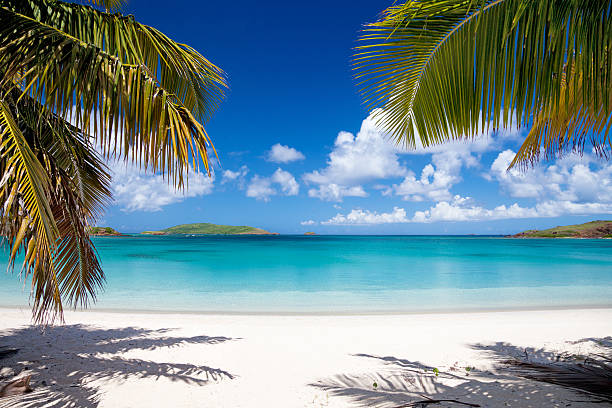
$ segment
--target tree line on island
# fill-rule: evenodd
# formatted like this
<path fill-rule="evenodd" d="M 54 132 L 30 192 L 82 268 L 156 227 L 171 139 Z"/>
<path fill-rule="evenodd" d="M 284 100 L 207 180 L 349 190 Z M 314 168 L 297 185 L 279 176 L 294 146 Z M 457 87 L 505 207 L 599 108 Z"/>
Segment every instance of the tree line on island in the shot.
<path fill-rule="evenodd" d="M 528 230 L 509 236 L 515 238 L 612 238 L 612 221 L 600 220 L 575 225 L 559 226 L 543 230 Z"/>
<path fill-rule="evenodd" d="M 278 233 L 270 232 L 263 229 L 249 226 L 240 226 L 220 225 L 209 223 L 192 223 L 188 224 L 183 224 L 157 231 L 145 231 L 141 234 L 154 235 L 189 234 L 224 235 L 278 235 Z"/>
<path fill-rule="evenodd" d="M 208 235 L 280 235 L 277 233 L 267 231 L 261 228 L 246 226 L 219 225 L 210 223 L 192 223 L 188 224 L 183 224 L 156 231 L 144 231 L 139 233 L 145 235 L 174 235 L 185 234 Z M 110 227 L 91 227 L 89 230 L 90 235 L 101 236 L 122 236 L 126 235 Z"/>

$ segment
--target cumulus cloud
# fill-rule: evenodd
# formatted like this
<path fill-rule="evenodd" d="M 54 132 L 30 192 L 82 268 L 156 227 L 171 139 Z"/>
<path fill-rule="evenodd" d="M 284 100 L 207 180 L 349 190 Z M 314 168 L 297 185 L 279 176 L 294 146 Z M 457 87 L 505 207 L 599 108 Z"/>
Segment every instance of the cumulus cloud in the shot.
<path fill-rule="evenodd" d="M 358 209 L 354 209 L 349 213 L 345 215 L 338 213 L 337 215 L 326 221 L 320 223 L 324 225 L 358 225 L 377 224 L 400 223 L 410 222 L 406 215 L 405 209 L 397 207 L 394 207 L 393 211 L 388 213 L 380 213 L 373 211 Z"/>
<path fill-rule="evenodd" d="M 269 201 L 270 196 L 277 194 L 276 190 L 272 187 L 272 183 L 270 178 L 262 177 L 255 175 L 251 180 L 247 188 L 246 196 L 260 200 Z"/>
<path fill-rule="evenodd" d="M 242 165 L 238 170 L 234 171 L 228 169 L 228 170 L 223 171 L 222 176 L 222 184 L 234 181 L 240 178 L 245 176 L 248 172 L 248 169 L 246 165 Z"/>
<path fill-rule="evenodd" d="M 271 196 L 279 194 L 278 187 L 281 193 L 286 196 L 293 196 L 299 194 L 299 184 L 291 173 L 290 173 L 279 168 L 269 177 L 263 177 L 256 175 L 252 178 L 247 188 L 246 195 L 249 197 L 265 201 L 269 201 Z"/>
<path fill-rule="evenodd" d="M 237 183 L 239 189 L 243 189 L 245 186 L 245 178 L 249 171 L 248 167 L 245 164 L 238 169 L 234 171 L 228 169 L 228 170 L 223 171 L 222 175 L 221 184 Z"/>
<path fill-rule="evenodd" d="M 394 207 L 392 211 L 387 213 L 358 209 L 354 209 L 348 214 L 338 214 L 326 221 L 320 223 L 324 225 L 367 225 L 397 223 L 420 223 L 443 222 L 480 221 L 492 220 L 549 217 L 555 217 L 563 215 L 583 215 L 612 213 L 612 204 L 606 203 L 577 203 L 569 201 L 548 201 L 539 203 L 532 207 L 523 207 L 516 203 L 509 205 L 500 205 L 493 208 L 486 208 L 475 204 L 471 198 L 455 195 L 452 200 L 439 202 L 426 210 L 415 212 L 412 217 L 408 217 L 404 208 Z"/>
<path fill-rule="evenodd" d="M 304 220 L 306 221 L 302 221 L 300 224 L 304 226 L 314 225 L 317 223 L 313 220 Z"/>
<path fill-rule="evenodd" d="M 366 182 L 397 177 L 405 177 L 401 183 L 388 186 L 379 185 L 375 188 L 379 189 L 383 195 L 398 195 L 409 201 L 432 201 L 447 200 L 453 198 L 450 189 L 461 180 L 460 172 L 463 167 L 474 167 L 479 165 L 482 153 L 499 148 L 503 142 L 516 138 L 518 134 L 516 126 L 504 131 L 495 132 L 487 130 L 471 140 L 459 140 L 424 148 L 417 134 L 416 149 L 409 150 L 397 145 L 383 132 L 379 130 L 371 116 L 363 120 L 361 128 L 356 135 L 343 131 L 339 133 L 327 161 L 326 167 L 303 175 L 305 183 L 317 185 L 309 191 L 309 196 L 331 201 L 340 201 L 346 196 L 367 196 L 362 186 Z M 418 176 L 414 171 L 408 169 L 399 161 L 400 155 L 428 155 L 432 155 L 432 161 L 423 168 Z"/>
<path fill-rule="evenodd" d="M 305 156 L 299 151 L 294 148 L 278 143 L 273 145 L 267 155 L 266 160 L 277 163 L 287 163 L 291 162 L 305 159 Z"/>
<path fill-rule="evenodd" d="M 451 202 L 439 202 L 428 210 L 415 212 L 412 221 L 417 222 L 458 221 L 476 221 L 507 219 L 554 217 L 565 215 L 583 215 L 612 213 L 612 204 L 602 203 L 577 203 L 569 201 L 549 201 L 538 203 L 532 207 L 522 207 L 516 203 L 508 206 L 502 205 L 489 209 L 471 204 L 470 199 L 458 196 Z"/>
<path fill-rule="evenodd" d="M 612 203 L 600 203 L 594 202 L 578 203 L 570 201 L 547 201 L 536 204 L 536 209 L 538 213 L 538 216 L 545 217 L 555 217 L 563 215 L 579 215 L 602 214 L 608 214 L 612 213 Z"/>
<path fill-rule="evenodd" d="M 351 196 L 352 197 L 365 197 L 368 195 L 365 191 L 362 186 L 345 187 L 334 183 L 324 184 L 318 186 L 318 188 L 309 189 L 308 196 L 311 197 L 318 198 L 325 201 L 335 201 L 337 202 L 342 201 L 343 197 Z"/>
<path fill-rule="evenodd" d="M 487 209 L 473 204 L 471 198 L 457 195 L 450 201 L 442 201 L 437 203 L 429 209 L 424 211 L 416 211 L 412 219 L 413 222 L 461 221 L 488 220 L 515 218 L 529 218 L 538 216 L 536 209 L 530 208 L 524 208 L 515 203 L 509 206 L 501 205 L 491 209 Z"/>
<path fill-rule="evenodd" d="M 534 198 L 540 201 L 550 200 L 583 203 L 589 202 L 596 203 L 612 203 L 612 164 L 597 161 L 588 155 L 583 156 L 571 155 L 557 161 L 551 165 L 541 165 L 535 168 L 524 171 L 516 169 L 506 171 L 515 154 L 512 150 L 505 150 L 499 154 L 492 164 L 487 178 L 498 182 L 503 190 L 513 197 L 520 198 Z"/>
<path fill-rule="evenodd" d="M 373 121 L 369 117 L 363 121 L 360 131 L 356 135 L 343 131 L 338 134 L 332 151 L 329 155 L 326 167 L 306 174 L 303 177 L 306 182 L 317 186 L 309 191 L 309 196 L 319 198 L 323 200 L 340 201 L 345 196 L 367 196 L 361 185 L 367 181 L 405 175 L 407 171 L 398 160 L 398 148 L 381 133 L 377 130 Z"/>
<path fill-rule="evenodd" d="M 431 201 L 435 202 L 452 199 L 451 188 L 462 180 L 461 173 L 462 169 L 481 166 L 482 153 L 499 148 L 502 141 L 516 137 L 517 133 L 516 128 L 496 133 L 495 137 L 487 133 L 480 134 L 472 140 L 458 140 L 439 145 L 435 145 L 424 148 L 418 139 L 417 148 L 406 153 L 415 154 L 431 154 L 431 162 L 423 167 L 419 176 L 410 169 L 402 182 L 382 190 L 383 195 L 395 194 L 408 201 Z"/>
<path fill-rule="evenodd" d="M 154 212 L 159 211 L 165 206 L 182 201 L 186 198 L 202 196 L 212 193 L 214 182 L 214 173 L 211 178 L 206 174 L 190 169 L 188 179 L 188 187 L 185 191 L 177 190 L 162 176 L 158 174 L 147 175 L 134 164 L 121 162 L 108 163 L 112 173 L 112 187 L 114 200 L 122 210 L 127 212 L 140 211 Z"/>
<path fill-rule="evenodd" d="M 446 169 L 434 167 L 432 164 L 427 164 L 422 170 L 419 178 L 417 178 L 414 172 L 410 171 L 401 183 L 383 191 L 383 195 L 390 195 L 393 191 L 397 195 L 402 196 L 405 200 L 414 201 L 422 201 L 426 200 L 435 201 L 446 200 L 452 197 L 450 188 L 460 180 L 457 172 L 451 172 Z"/>
<path fill-rule="evenodd" d="M 279 168 L 272 174 L 271 181 L 279 185 L 283 194 L 289 196 L 297 195 L 299 192 L 299 185 L 296 180 L 291 173 L 290 173 Z"/>

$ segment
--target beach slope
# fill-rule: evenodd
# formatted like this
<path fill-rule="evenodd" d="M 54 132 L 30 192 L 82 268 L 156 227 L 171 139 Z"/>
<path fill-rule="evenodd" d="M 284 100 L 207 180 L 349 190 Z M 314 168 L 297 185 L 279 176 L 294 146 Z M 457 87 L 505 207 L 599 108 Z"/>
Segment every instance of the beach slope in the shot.
<path fill-rule="evenodd" d="M 31 373 L 34 392 L 25 396 L 0 400 L 0 406 L 40 406 L 48 402 L 85 407 L 144 407 L 149 406 L 202 407 L 395 407 L 426 398 L 453 399 L 486 407 L 529 407 L 602 406 L 589 397 L 561 387 L 522 379 L 500 369 L 497 362 L 511 358 L 525 358 L 535 361 L 547 361 L 565 353 L 609 352 L 612 345 L 612 309 L 563 310 L 345 316 L 300 315 L 292 316 L 255 315 L 139 314 L 131 313 L 71 312 L 66 314 L 66 325 L 41 330 L 28 325 L 30 313 L 27 309 L 0 309 L 0 347 L 18 348 L 17 353 L 0 359 L 2 382 Z M 459 406 L 450 403 L 435 406 Z"/>

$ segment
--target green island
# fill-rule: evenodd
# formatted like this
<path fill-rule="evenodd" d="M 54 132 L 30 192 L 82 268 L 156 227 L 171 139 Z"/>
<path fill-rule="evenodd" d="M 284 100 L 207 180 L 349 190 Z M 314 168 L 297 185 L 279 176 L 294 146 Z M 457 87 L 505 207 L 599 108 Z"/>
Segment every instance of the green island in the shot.
<path fill-rule="evenodd" d="M 121 236 L 122 234 L 110 227 L 88 227 L 88 231 L 89 235 L 102 236 Z"/>
<path fill-rule="evenodd" d="M 564 226 L 558 226 L 553 228 L 542 230 L 529 230 L 512 235 L 509 237 L 518 238 L 612 238 L 612 221 L 600 220 L 580 224 Z"/>
<path fill-rule="evenodd" d="M 222 235 L 278 235 L 278 233 L 269 232 L 260 228 L 248 226 L 238 226 L 220 225 L 209 223 L 193 223 L 189 224 L 183 224 L 157 231 L 144 231 L 140 234 L 151 235 L 191 234 Z"/>

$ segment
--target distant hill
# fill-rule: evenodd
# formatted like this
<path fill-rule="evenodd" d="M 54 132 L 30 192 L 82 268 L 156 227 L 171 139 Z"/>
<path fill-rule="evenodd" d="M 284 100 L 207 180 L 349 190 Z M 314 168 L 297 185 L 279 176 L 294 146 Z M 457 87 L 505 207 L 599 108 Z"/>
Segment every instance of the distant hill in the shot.
<path fill-rule="evenodd" d="M 183 224 L 157 231 L 145 231 L 141 234 L 156 235 L 183 234 L 203 234 L 234 235 L 277 235 L 277 233 L 268 232 L 262 229 L 248 226 L 236 226 L 220 225 L 209 223 L 192 223 L 190 224 Z"/>
<path fill-rule="evenodd" d="M 110 227 L 89 227 L 87 232 L 91 235 L 102 236 L 121 236 L 122 234 Z"/>
<path fill-rule="evenodd" d="M 582 224 L 563 226 L 558 226 L 554 228 L 543 230 L 529 230 L 510 236 L 516 238 L 612 238 L 612 221 L 599 220 Z"/>

